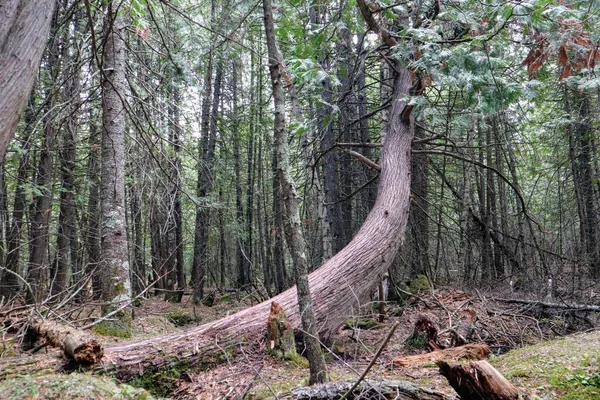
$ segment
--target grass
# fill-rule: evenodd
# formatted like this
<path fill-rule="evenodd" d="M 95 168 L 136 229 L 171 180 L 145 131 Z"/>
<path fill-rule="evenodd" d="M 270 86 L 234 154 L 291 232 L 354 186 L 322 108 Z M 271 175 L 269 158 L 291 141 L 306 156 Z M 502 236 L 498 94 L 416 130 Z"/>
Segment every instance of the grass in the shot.
<path fill-rule="evenodd" d="M 540 397 L 564 400 L 591 400 L 600 398 L 600 332 L 592 332 L 567 337 L 511 351 L 505 355 L 493 358 L 491 362 L 501 373 L 515 385 Z"/>

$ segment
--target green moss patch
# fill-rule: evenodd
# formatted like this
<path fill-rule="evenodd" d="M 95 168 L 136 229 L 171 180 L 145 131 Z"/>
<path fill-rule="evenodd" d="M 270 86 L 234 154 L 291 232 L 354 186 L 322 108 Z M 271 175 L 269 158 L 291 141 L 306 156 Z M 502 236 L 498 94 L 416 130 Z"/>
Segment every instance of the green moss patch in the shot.
<path fill-rule="evenodd" d="M 0 398 L 5 400 L 38 399 L 58 400 L 67 399 L 73 400 L 124 399 L 146 400 L 154 398 L 146 390 L 138 389 L 128 385 L 118 385 L 108 379 L 96 377 L 90 375 L 73 373 L 75 374 L 55 374 L 31 376 L 27 375 L 0 382 Z"/>
<path fill-rule="evenodd" d="M 201 321 L 200 317 L 193 314 L 178 310 L 176 311 L 169 312 L 167 316 L 167 320 L 177 327 L 180 327 L 197 323 Z"/>
<path fill-rule="evenodd" d="M 500 357 L 492 358 L 491 363 L 514 384 L 543 398 L 552 398 L 564 400 L 591 400 L 600 398 L 600 332 L 592 332 L 563 338 L 512 351 Z"/>

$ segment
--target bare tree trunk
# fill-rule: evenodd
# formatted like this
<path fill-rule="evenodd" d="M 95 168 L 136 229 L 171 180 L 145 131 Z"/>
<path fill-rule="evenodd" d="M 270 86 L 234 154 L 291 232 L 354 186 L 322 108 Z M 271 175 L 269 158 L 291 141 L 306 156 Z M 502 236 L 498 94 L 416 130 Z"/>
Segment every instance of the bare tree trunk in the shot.
<path fill-rule="evenodd" d="M 285 98 L 282 79 L 282 70 L 283 58 L 276 42 L 272 5 L 270 0 L 263 0 L 264 19 L 268 53 L 269 57 L 269 69 L 272 83 L 274 104 L 274 139 L 277 150 L 277 173 L 281 187 L 283 200 L 285 209 L 284 224 L 286 239 L 295 268 L 297 293 L 307 357 L 309 361 L 310 373 L 309 384 L 322 383 L 328 381 L 328 375 L 323 353 L 321 351 L 316 322 L 307 274 L 309 270 L 306 244 L 302 234 L 297 192 L 290 172 L 289 149 L 285 116 Z"/>
<path fill-rule="evenodd" d="M 123 307 L 111 320 L 103 322 L 111 334 L 127 337 L 131 336 L 131 325 L 132 311 L 129 303 L 131 299 L 130 266 L 129 267 L 125 201 L 125 145 L 124 141 L 125 131 L 125 110 L 123 100 L 125 89 L 125 44 L 121 35 L 125 35 L 124 25 L 116 9 L 116 4 L 111 2 L 108 6 L 109 10 L 105 23 L 106 44 L 103 56 L 103 71 L 102 94 L 103 118 L 101 186 L 101 247 L 102 299 L 105 303 L 102 310 L 104 315 Z"/>
<path fill-rule="evenodd" d="M 56 2 L 55 0 L 42 0 L 33 2 L 26 0 L 7 0 L 0 3 L 0 14 L 2 18 L 0 25 L 0 48 L 11 50 L 0 52 L 0 163 L 4 160 L 7 145 L 14 135 L 21 112 L 25 106 L 36 78 L 40 62 L 49 31 Z"/>
<path fill-rule="evenodd" d="M 82 278 L 76 268 L 77 259 L 75 190 L 76 190 L 76 150 L 77 124 L 80 102 L 79 98 L 81 90 L 80 77 L 80 64 L 76 58 L 71 58 L 70 67 L 63 70 L 64 79 L 67 83 L 64 96 L 65 100 L 69 102 L 68 113 L 69 117 L 63 129 L 62 146 L 60 153 L 62 187 L 60 197 L 60 209 L 55 268 L 51 289 L 51 295 L 60 296 L 66 289 L 69 267 L 75 281 Z M 73 17 L 73 32 L 81 34 L 77 17 L 77 13 Z M 68 56 L 67 46 L 63 51 L 64 58 Z M 67 35 L 64 40 L 68 43 L 70 39 Z M 77 40 L 73 35 L 72 41 Z M 70 250 L 75 246 L 75 251 Z"/>

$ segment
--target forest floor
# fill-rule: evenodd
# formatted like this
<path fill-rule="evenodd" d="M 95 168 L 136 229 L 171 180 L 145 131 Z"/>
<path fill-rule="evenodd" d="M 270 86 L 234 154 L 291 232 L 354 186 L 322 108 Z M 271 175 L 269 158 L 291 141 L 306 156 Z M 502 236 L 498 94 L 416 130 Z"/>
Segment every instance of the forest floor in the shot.
<path fill-rule="evenodd" d="M 437 342 L 441 347 L 449 346 L 459 320 L 468 312 L 475 315 L 470 341 L 487 343 L 493 353 L 490 362 L 515 385 L 525 392 L 543 399 L 600 399 L 600 332 L 594 330 L 597 323 L 595 314 L 550 309 L 534 304 L 507 304 L 476 292 L 472 294 L 456 290 L 438 289 L 405 296 L 400 302 L 388 302 L 382 324 L 375 304 L 366 305 L 360 315 L 350 316 L 330 341 L 327 354 L 329 372 L 332 380 L 356 380 L 372 360 L 394 323 L 400 323 L 368 375 L 368 379 L 406 380 L 422 387 L 443 393 L 450 399 L 455 397 L 454 391 L 439 373 L 436 365 L 424 363 L 399 367 L 393 365 L 392 361 L 401 357 L 427 352 L 409 346 L 405 343 L 419 318 L 427 317 L 438 329 Z M 265 343 L 254 343 L 240 350 L 237 355 L 213 369 L 201 372 L 189 371 L 170 378 L 170 382 L 161 382 L 161 391 L 153 391 L 153 396 L 179 399 L 237 399 L 290 398 L 291 389 L 307 385 L 308 369 L 303 363 L 278 361 L 267 355 Z M 194 306 L 186 296 L 180 304 L 165 303 L 160 296 L 150 297 L 135 308 L 134 339 L 152 337 L 175 332 L 190 326 L 204 323 L 235 312 L 251 304 L 253 297 L 235 299 L 233 294 L 216 294 L 214 306 Z M 96 398 L 146 398 L 135 391 L 116 387 L 108 391 L 115 397 L 101 396 Z M 0 384 L 0 398 L 25 398 L 6 390 L 6 385 Z M 52 398 L 38 391 L 29 393 L 30 398 Z M 105 345 L 117 340 L 104 338 Z M 66 397 L 62 398 L 95 398 L 82 396 Z M 9 387 L 19 386 L 12 382 Z"/>

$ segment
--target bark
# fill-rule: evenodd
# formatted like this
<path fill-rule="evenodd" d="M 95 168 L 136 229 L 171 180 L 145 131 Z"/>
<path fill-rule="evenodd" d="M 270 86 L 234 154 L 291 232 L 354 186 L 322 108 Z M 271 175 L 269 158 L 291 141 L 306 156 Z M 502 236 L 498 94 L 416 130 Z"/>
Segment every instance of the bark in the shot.
<path fill-rule="evenodd" d="M 217 62 L 212 102 L 206 104 L 210 99 L 210 95 L 212 67 L 212 53 L 211 53 L 205 79 L 205 91 L 210 93 L 203 98 L 202 118 L 202 157 L 199 165 L 197 194 L 199 199 L 205 203 L 197 208 L 193 266 L 192 264 L 194 279 L 193 298 L 194 302 L 199 302 L 204 294 L 204 290 L 206 269 L 209 257 L 208 250 L 208 231 L 211 215 L 208 200 L 208 196 L 213 186 L 213 178 L 215 152 L 217 136 L 217 123 L 219 112 L 223 66 L 221 61 Z"/>
<path fill-rule="evenodd" d="M 242 198 L 242 185 L 241 168 L 240 145 L 242 140 L 239 129 L 239 122 L 238 115 L 240 115 L 240 110 L 238 107 L 238 72 L 239 66 L 237 61 L 234 61 L 232 67 L 232 94 L 233 98 L 232 103 L 233 110 L 232 114 L 233 124 L 233 152 L 235 181 L 236 221 L 240 228 L 246 229 L 248 225 L 244 226 L 244 208 Z M 237 247 L 237 286 L 242 287 L 250 282 L 247 278 L 250 267 L 250 260 L 251 254 L 248 254 L 249 247 L 242 235 L 237 238 L 236 249 Z M 251 147 L 247 156 L 251 157 Z M 253 114 L 249 117 L 253 119 Z M 248 180 L 252 179 L 249 175 Z M 247 200 L 251 199 L 248 195 Z M 249 124 L 253 124 L 252 120 Z M 252 137 L 249 141 L 252 142 Z"/>
<path fill-rule="evenodd" d="M 551 302 L 543 302 L 531 300 L 513 299 L 493 298 L 494 301 L 505 302 L 503 303 L 523 304 L 531 306 L 537 306 L 573 311 L 585 311 L 600 312 L 600 306 L 596 305 L 584 304 L 553 303 Z"/>
<path fill-rule="evenodd" d="M 335 134 L 331 121 L 333 110 L 331 106 L 333 98 L 330 79 L 328 77 L 323 80 L 323 94 L 322 92 L 323 104 L 319 113 L 319 120 L 321 127 L 323 138 L 321 144 L 321 149 L 324 153 L 323 158 L 323 181 L 324 199 L 327 211 L 325 215 L 326 219 L 323 228 L 324 241 L 331 249 L 327 248 L 324 250 L 334 256 L 343 246 L 343 226 L 342 222 L 343 218 L 340 201 L 341 195 L 338 161 L 338 153 L 332 149 L 336 142 Z M 325 258 L 331 257 L 328 253 Z"/>
<path fill-rule="evenodd" d="M 101 248 L 102 298 L 105 303 L 103 314 L 111 312 L 120 307 L 126 306 L 118 315 L 116 319 L 106 323 L 122 331 L 124 336 L 128 336 L 131 328 L 131 308 L 125 305 L 131 300 L 130 267 L 129 266 L 125 203 L 125 112 L 123 101 L 125 86 L 125 44 L 122 37 L 125 33 L 123 21 L 115 9 L 116 4 L 110 2 L 108 16 L 105 21 L 106 41 L 103 57 L 103 70 L 102 95 L 103 118 L 101 186 Z"/>
<path fill-rule="evenodd" d="M 69 327 L 50 320 L 34 320 L 30 326 L 35 336 L 45 340 L 47 344 L 61 348 L 67 358 L 73 360 L 78 363 L 91 364 L 99 362 L 103 355 L 104 351 L 102 347 L 95 337 L 75 328 Z"/>
<path fill-rule="evenodd" d="M 411 178 L 411 191 L 413 195 L 409 219 L 409 227 L 410 235 L 406 246 L 411 252 L 411 271 L 414 276 L 421 274 L 430 274 L 429 255 L 429 214 L 428 207 L 429 201 L 428 197 L 429 187 L 429 155 L 421 153 L 413 156 L 411 167 L 412 173 Z M 415 134 L 415 138 L 423 138 L 423 130 L 417 128 Z M 422 150 L 425 146 L 422 144 L 414 144 L 413 150 Z"/>
<path fill-rule="evenodd" d="M 450 384 L 459 395 L 462 400 L 516 400 L 520 398 L 519 391 L 491 365 L 486 361 L 476 361 L 466 365 L 460 364 L 450 364 L 442 361 L 437 364 L 440 368 L 440 373 L 447 378 Z"/>
<path fill-rule="evenodd" d="M 0 14 L 2 21 L 0 25 L 0 163 L 4 160 L 6 149 L 15 132 L 20 115 L 26 103 L 36 78 L 45 43 L 49 32 L 56 1 L 52 0 L 29 1 L 25 0 L 8 0 L 0 3 Z"/>
<path fill-rule="evenodd" d="M 87 169 L 87 178 L 90 184 L 87 207 L 85 231 L 85 245 L 87 256 L 87 261 L 86 274 L 91 276 L 92 284 L 92 297 L 97 300 L 101 298 L 102 292 L 102 282 L 100 272 L 101 247 L 100 240 L 100 192 L 101 136 L 95 123 L 95 116 L 90 108 L 90 132 L 89 143 L 90 151 Z"/>

